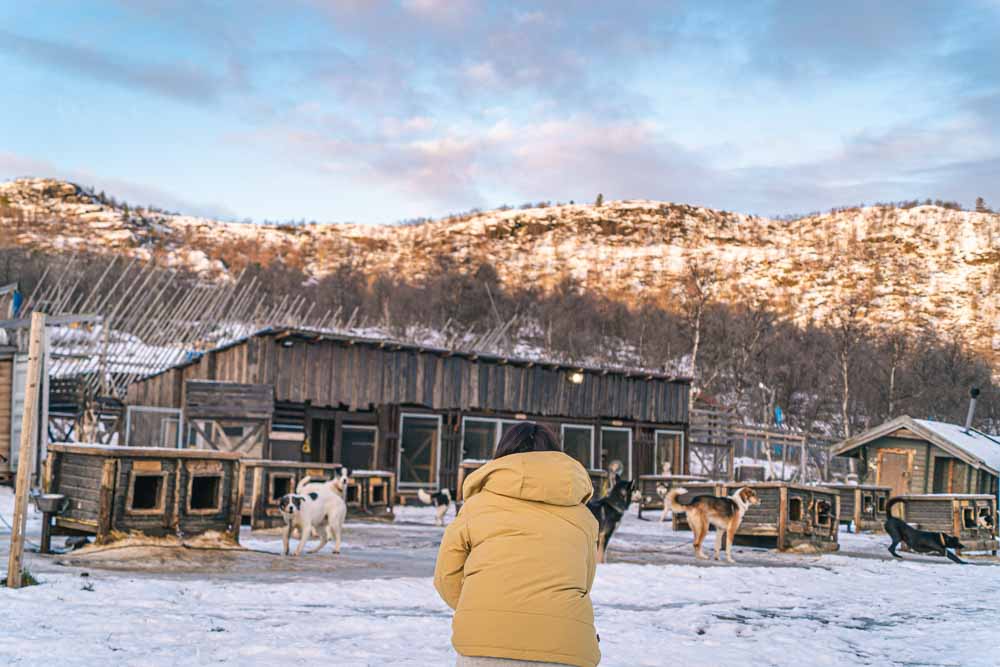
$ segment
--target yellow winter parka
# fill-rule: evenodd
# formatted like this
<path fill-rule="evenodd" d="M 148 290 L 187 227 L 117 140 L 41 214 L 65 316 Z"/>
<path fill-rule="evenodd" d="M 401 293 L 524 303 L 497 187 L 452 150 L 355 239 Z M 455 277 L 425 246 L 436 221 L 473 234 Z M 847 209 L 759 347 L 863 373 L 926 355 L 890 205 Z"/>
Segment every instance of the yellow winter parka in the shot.
<path fill-rule="evenodd" d="M 446 603 L 454 610 L 452 644 L 461 655 L 572 664 L 581 667 L 594 667 L 600 660 L 590 592 L 595 573 L 597 522 L 584 504 L 592 495 L 592 484 L 583 466 L 562 452 L 531 452 L 504 456 L 485 465 L 467 478 L 462 488 L 465 502 L 455 521 L 446 529 L 436 563 L 435 587 Z"/>

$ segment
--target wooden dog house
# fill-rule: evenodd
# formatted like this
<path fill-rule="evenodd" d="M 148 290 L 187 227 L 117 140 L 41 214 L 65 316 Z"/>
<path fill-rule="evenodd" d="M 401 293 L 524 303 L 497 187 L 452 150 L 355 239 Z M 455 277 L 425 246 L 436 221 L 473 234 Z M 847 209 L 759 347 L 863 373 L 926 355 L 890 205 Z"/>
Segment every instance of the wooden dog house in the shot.
<path fill-rule="evenodd" d="M 825 484 L 824 487 L 838 491 L 840 498 L 839 522 L 844 525 L 854 524 L 856 531 L 862 531 L 883 532 L 887 516 L 885 508 L 892 491 L 891 487 L 885 486 L 849 484 Z"/>
<path fill-rule="evenodd" d="M 63 494 L 68 500 L 66 509 L 55 518 L 54 534 L 93 534 L 101 544 L 131 533 L 157 537 L 173 536 L 184 538 L 215 531 L 238 544 L 243 486 L 239 455 L 226 452 L 66 444 L 49 445 L 45 471 L 44 488 L 46 493 Z"/>
<path fill-rule="evenodd" d="M 751 506 L 745 514 L 734 543 L 770 546 L 782 551 L 806 547 L 822 551 L 836 551 L 839 547 L 838 540 L 840 495 L 836 490 L 823 487 L 800 485 L 783 482 L 747 483 L 730 483 L 725 486 L 725 495 L 730 495 L 742 487 L 752 488 L 761 500 L 760 504 Z"/>
<path fill-rule="evenodd" d="M 892 509 L 895 515 L 921 530 L 941 532 L 958 537 L 965 546 L 964 552 L 988 552 L 995 556 L 998 548 L 997 539 L 997 497 L 992 495 L 970 494 L 918 494 L 902 496 L 903 502 Z"/>
<path fill-rule="evenodd" d="M 243 460 L 245 487 L 248 491 L 242 507 L 243 516 L 248 518 L 252 529 L 272 528 L 284 524 L 278 506 L 280 498 L 285 494 L 294 493 L 300 481 L 307 476 L 313 481 L 327 481 L 341 474 L 342 466 L 337 463 L 326 464 L 260 459 Z M 344 494 L 350 516 L 361 518 L 393 519 L 394 474 L 383 471 L 350 471 L 350 482 Z"/>
<path fill-rule="evenodd" d="M 684 475 L 639 475 L 637 488 L 640 493 L 641 497 L 638 503 L 638 516 L 641 520 L 643 511 L 654 510 L 662 511 L 664 504 L 663 499 L 657 491 L 657 487 L 664 486 L 669 490 L 676 486 L 701 482 L 706 480 L 704 476 Z"/>

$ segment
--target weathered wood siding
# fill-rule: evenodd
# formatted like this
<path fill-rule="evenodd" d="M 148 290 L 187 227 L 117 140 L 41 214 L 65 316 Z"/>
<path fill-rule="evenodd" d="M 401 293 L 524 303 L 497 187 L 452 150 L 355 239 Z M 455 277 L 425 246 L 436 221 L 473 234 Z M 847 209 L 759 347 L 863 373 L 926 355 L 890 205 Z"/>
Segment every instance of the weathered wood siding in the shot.
<path fill-rule="evenodd" d="M 52 478 L 52 491 L 66 495 L 70 500 L 66 510 L 61 516 L 71 520 L 97 524 L 100 506 L 100 488 L 102 476 L 103 458 L 70 453 L 56 455 L 53 461 Z"/>
<path fill-rule="evenodd" d="M 868 484 L 886 483 L 885 481 L 879 482 L 877 473 L 878 451 L 884 449 L 904 450 L 913 454 L 913 463 L 909 493 L 923 493 L 928 492 L 933 481 L 932 471 L 928 468 L 928 451 L 944 454 L 940 449 L 924 440 L 911 438 L 887 436 L 873 441 L 866 445 L 868 466 L 866 470 L 859 470 L 862 474 L 861 482 Z"/>
<path fill-rule="evenodd" d="M 0 473 L 8 472 L 10 468 L 9 463 L 11 459 L 11 427 L 12 383 L 13 363 L 12 359 L 0 359 Z"/>
<path fill-rule="evenodd" d="M 437 410 L 482 410 L 575 418 L 603 417 L 666 424 L 685 424 L 688 419 L 688 382 L 610 372 L 605 374 L 587 371 L 581 384 L 569 382 L 570 370 L 547 365 L 523 365 L 365 342 L 354 344 L 340 340 L 323 339 L 312 342 L 291 337 L 281 342 L 274 333 L 255 336 L 222 350 L 212 351 L 187 366 L 175 368 L 132 385 L 129 392 L 129 404 L 181 407 L 184 380 L 199 379 L 273 385 L 274 400 L 364 410 L 387 404 L 422 406 Z"/>

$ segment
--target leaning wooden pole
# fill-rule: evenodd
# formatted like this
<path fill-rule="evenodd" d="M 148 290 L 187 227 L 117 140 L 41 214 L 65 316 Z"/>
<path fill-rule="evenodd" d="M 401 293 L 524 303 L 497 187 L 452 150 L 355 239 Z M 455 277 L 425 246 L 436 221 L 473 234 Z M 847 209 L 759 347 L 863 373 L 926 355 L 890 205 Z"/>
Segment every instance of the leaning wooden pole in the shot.
<path fill-rule="evenodd" d="M 20 588 L 22 584 L 22 567 L 28 499 L 35 451 L 35 438 L 42 360 L 45 325 L 45 313 L 32 313 L 31 323 L 27 378 L 20 436 L 18 465 L 16 477 L 14 513 L 8 565 L 7 586 L 11 588 Z"/>

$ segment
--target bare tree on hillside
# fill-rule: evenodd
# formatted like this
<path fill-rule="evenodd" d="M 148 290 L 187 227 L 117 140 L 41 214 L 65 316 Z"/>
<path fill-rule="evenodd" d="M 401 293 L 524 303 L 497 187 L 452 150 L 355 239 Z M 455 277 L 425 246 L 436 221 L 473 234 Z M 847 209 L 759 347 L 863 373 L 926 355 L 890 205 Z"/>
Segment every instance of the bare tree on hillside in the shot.
<path fill-rule="evenodd" d="M 841 386 L 841 398 L 840 413 L 845 438 L 851 437 L 851 417 L 850 413 L 852 380 L 854 365 L 859 351 L 870 332 L 867 320 L 869 301 L 861 292 L 855 292 L 851 297 L 834 307 L 830 312 L 825 323 L 831 334 L 833 344 L 831 352 L 835 358 Z"/>
<path fill-rule="evenodd" d="M 687 325 L 691 341 L 690 354 L 690 367 L 696 389 L 698 386 L 698 361 L 701 344 L 705 315 L 709 306 L 716 298 L 722 278 L 718 261 L 711 257 L 690 255 L 685 263 L 685 272 L 681 279 L 679 292 L 680 310 Z"/>

